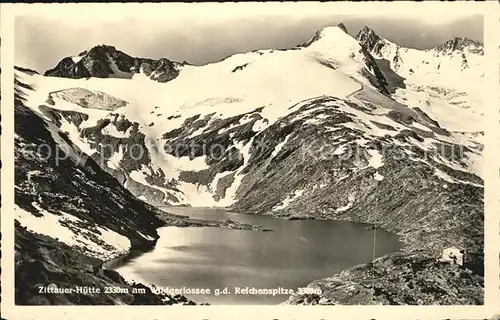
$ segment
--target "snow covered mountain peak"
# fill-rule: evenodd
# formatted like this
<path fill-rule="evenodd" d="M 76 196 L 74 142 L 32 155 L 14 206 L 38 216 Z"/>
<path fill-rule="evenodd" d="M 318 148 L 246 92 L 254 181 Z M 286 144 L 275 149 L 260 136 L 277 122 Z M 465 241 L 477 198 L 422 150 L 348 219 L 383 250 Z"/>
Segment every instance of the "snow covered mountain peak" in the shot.
<path fill-rule="evenodd" d="M 339 25 L 337 26 L 325 27 L 319 31 L 319 39 L 317 40 L 332 41 L 336 41 L 340 43 L 348 44 L 352 44 L 356 42 L 354 38 L 349 35 L 346 31 L 345 26 L 343 28 L 343 25 Z"/>
<path fill-rule="evenodd" d="M 328 41 L 329 42 L 333 41 L 340 43 L 352 43 L 354 39 L 348 34 L 347 29 L 343 23 L 341 23 L 335 26 L 329 26 L 318 30 L 310 40 L 299 46 L 307 47 L 314 43 L 319 41 L 324 42 Z"/>
<path fill-rule="evenodd" d="M 390 89 L 387 80 L 381 71 L 374 58 L 369 51 L 365 50 L 355 38 L 348 34 L 347 29 L 344 24 L 340 23 L 339 25 L 326 27 L 316 32 L 310 40 L 299 46 L 304 48 L 303 52 L 317 61 L 321 64 L 335 70 L 339 70 L 360 82 L 371 85 L 384 94 L 389 94 Z"/>

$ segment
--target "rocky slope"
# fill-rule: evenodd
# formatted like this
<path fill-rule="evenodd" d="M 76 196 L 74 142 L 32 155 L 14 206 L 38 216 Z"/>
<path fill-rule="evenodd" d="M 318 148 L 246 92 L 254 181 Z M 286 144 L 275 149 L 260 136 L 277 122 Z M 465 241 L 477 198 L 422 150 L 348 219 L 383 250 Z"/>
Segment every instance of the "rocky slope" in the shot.
<path fill-rule="evenodd" d="M 292 296 L 287 302 L 291 304 L 328 305 L 340 304 L 347 305 L 474 305 L 484 303 L 483 296 L 484 279 L 469 269 L 437 261 L 434 255 L 430 255 L 425 251 L 416 251 L 411 253 L 398 253 L 385 256 L 367 265 L 361 265 L 344 271 L 329 278 L 312 282 L 309 287 L 321 290 L 322 295 L 314 294 Z"/>
<path fill-rule="evenodd" d="M 204 66 L 182 65 L 176 77 L 165 83 L 157 83 L 142 72 L 135 73 L 134 60 L 117 50 L 108 55 L 109 47 L 98 47 L 106 52 L 84 57 L 74 64 L 112 65 L 114 72 L 75 74 L 82 66 L 65 68 L 66 62 L 42 76 L 20 70 L 16 73 L 21 82 L 34 88 L 26 92 L 25 105 L 55 131 L 67 134 L 72 143 L 90 157 L 89 161 L 113 176 L 135 196 L 156 204 L 228 207 L 232 210 L 252 214 L 270 214 L 291 219 L 337 219 L 372 223 L 400 234 L 406 245 L 404 251 L 378 259 L 373 265 L 362 265 L 332 278 L 313 282 L 324 288 L 322 297 L 291 297 L 290 303 L 377 303 L 414 304 L 444 303 L 476 304 L 482 302 L 483 192 L 481 173 L 482 134 L 480 130 L 481 112 L 474 88 L 457 87 L 450 79 L 459 74 L 481 84 L 481 50 L 467 50 L 468 68 L 461 68 L 462 58 L 457 52 L 476 44 L 447 45 L 428 51 L 400 48 L 364 29 L 356 39 L 348 35 L 343 26 L 322 29 L 303 45 L 286 50 L 261 50 L 231 56 L 222 61 Z M 436 262 L 441 250 L 450 243 L 468 247 L 467 271 Z M 389 283 L 380 276 L 391 272 L 405 290 L 392 285 L 390 291 L 379 291 Z M 421 70 L 415 67 L 423 56 L 430 60 Z M 128 80 L 114 79 L 119 72 L 127 72 Z M 117 72 L 113 64 L 125 66 Z M 442 59 L 445 51 L 453 58 Z"/>
<path fill-rule="evenodd" d="M 155 304 L 192 303 L 181 297 L 159 296 L 143 285 L 127 283 L 118 273 L 103 269 L 103 262 L 122 255 L 132 250 L 148 250 L 154 246 L 158 237 L 156 227 L 176 223 L 167 219 L 159 220 L 157 209 L 137 199 L 115 179 L 100 168 L 98 164 L 79 150 L 64 133 L 25 106 L 25 97 L 33 88 L 16 78 L 15 89 L 15 235 L 15 298 L 16 304 L 29 305 L 52 304 Z M 78 286 L 98 288 L 104 293 L 105 287 L 119 287 L 128 292 L 108 294 L 85 293 L 51 294 L 39 292 L 39 286 L 55 285 L 60 288 L 74 288 Z"/>

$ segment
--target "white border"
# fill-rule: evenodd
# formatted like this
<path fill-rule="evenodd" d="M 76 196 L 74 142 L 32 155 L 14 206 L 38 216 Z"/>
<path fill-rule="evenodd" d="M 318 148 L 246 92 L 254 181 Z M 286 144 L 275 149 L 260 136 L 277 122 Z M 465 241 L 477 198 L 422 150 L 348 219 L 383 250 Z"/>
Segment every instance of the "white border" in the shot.
<path fill-rule="evenodd" d="M 499 211 L 499 137 L 499 70 L 500 52 L 498 48 L 499 8 L 497 1 L 480 2 L 389 2 L 378 3 L 371 2 L 353 3 L 349 2 L 323 3 L 310 2 L 296 3 L 249 3 L 135 4 L 1 4 L 2 73 L 1 77 L 2 107 L 2 126 L 1 149 L 2 170 L 1 174 L 2 208 L 2 271 L 1 275 L 2 295 L 2 316 L 8 319 L 87 319 L 96 314 L 103 318 L 137 319 L 154 318 L 209 319 L 229 318 L 250 319 L 322 318 L 361 319 L 373 318 L 380 319 L 470 319 L 488 318 L 500 313 L 499 273 Z M 429 12 L 445 16 L 456 13 L 484 14 L 485 34 L 486 80 L 485 97 L 489 97 L 485 109 L 485 171 L 490 174 L 485 174 L 485 306 L 260 306 L 193 306 L 189 307 L 155 306 L 80 306 L 74 307 L 52 306 L 14 306 L 13 208 L 14 204 L 13 189 L 13 128 L 13 66 L 14 16 L 26 11 L 56 13 L 61 8 L 77 7 L 79 13 L 91 17 L 99 14 L 101 5 L 120 13 L 126 11 L 136 15 L 147 15 L 157 11 L 158 7 L 163 5 L 178 8 L 189 7 L 193 12 L 197 10 L 210 11 L 211 16 L 234 14 L 247 11 L 278 10 L 284 14 L 292 13 L 292 7 L 306 16 L 309 10 L 317 10 L 317 6 L 331 6 L 335 10 L 331 15 L 350 14 L 373 14 L 378 12 L 403 16 L 408 12 L 422 11 L 423 16 Z"/>

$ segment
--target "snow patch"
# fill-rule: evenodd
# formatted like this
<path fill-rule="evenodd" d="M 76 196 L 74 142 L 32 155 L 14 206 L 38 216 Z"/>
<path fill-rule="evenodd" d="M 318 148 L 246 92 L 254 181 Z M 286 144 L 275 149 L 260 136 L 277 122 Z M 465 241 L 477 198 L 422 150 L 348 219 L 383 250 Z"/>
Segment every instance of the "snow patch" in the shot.
<path fill-rule="evenodd" d="M 124 152 L 123 148 L 120 144 L 119 149 L 119 150 L 111 155 L 111 157 L 107 160 L 107 164 L 106 165 L 110 168 L 115 169 L 115 170 L 120 168 L 120 162 L 123 158 Z"/>
<path fill-rule="evenodd" d="M 54 140 L 58 144 L 58 148 L 53 152 L 55 152 L 54 156 L 58 157 L 58 161 L 63 159 L 70 158 L 76 165 L 83 166 L 85 165 L 87 159 L 86 155 L 77 147 L 71 146 L 60 136 L 60 129 L 51 123 L 46 123 L 47 125 L 46 127 L 49 131 Z"/>
<path fill-rule="evenodd" d="M 253 131 L 258 133 L 261 132 L 266 129 L 269 125 L 269 121 L 266 119 L 260 119 L 256 121 L 255 121 L 253 126 L 252 129 Z"/>
<path fill-rule="evenodd" d="M 84 56 L 72 56 L 71 58 L 72 60 L 75 64 L 79 62 L 83 57 Z"/>
<path fill-rule="evenodd" d="M 107 55 L 108 59 L 110 62 L 110 66 L 112 70 L 114 75 L 116 78 L 127 79 L 131 79 L 132 77 L 132 73 L 130 72 L 122 72 L 116 64 L 115 60 Z"/>
<path fill-rule="evenodd" d="M 137 231 L 138 234 L 145 239 L 149 241 L 151 241 L 156 240 L 152 237 L 147 235 L 142 234 L 141 232 Z"/>
<path fill-rule="evenodd" d="M 239 187 L 245 175 L 241 173 L 247 165 L 250 158 L 250 149 L 253 142 L 253 137 L 246 145 L 242 142 L 238 142 L 235 146 L 239 151 L 242 155 L 244 160 L 242 166 L 236 171 L 234 181 L 228 189 L 227 187 L 225 198 L 219 200 L 217 203 L 220 206 L 228 206 L 232 204 L 236 201 L 236 194 Z"/>
<path fill-rule="evenodd" d="M 345 145 L 342 145 L 340 146 L 334 150 L 333 154 L 335 155 L 339 155 L 343 154 L 346 150 Z"/>
<path fill-rule="evenodd" d="M 80 137 L 80 133 L 78 132 L 77 127 L 72 124 L 68 122 L 63 118 L 61 121 L 60 131 L 61 131 L 67 134 L 71 141 L 83 152 L 87 155 L 90 156 L 95 152 L 90 146 L 90 145 L 87 141 L 87 139 Z"/>
<path fill-rule="evenodd" d="M 290 138 L 292 134 L 288 134 L 285 139 L 277 145 L 276 146 L 272 153 L 270 157 L 270 160 L 272 160 L 275 156 L 279 154 L 279 153 L 283 148 Z"/>
<path fill-rule="evenodd" d="M 382 181 L 384 178 L 385 177 L 377 172 L 373 175 L 373 178 L 377 181 Z"/>
<path fill-rule="evenodd" d="M 369 153 L 371 157 L 368 161 L 369 161 L 368 166 L 377 169 L 383 166 L 383 155 L 377 150 L 370 149 L 366 151 Z"/>
<path fill-rule="evenodd" d="M 17 220 L 30 231 L 48 236 L 58 240 L 68 245 L 79 247 L 83 250 L 87 251 L 91 256 L 105 260 L 118 256 L 128 251 L 131 246 L 130 240 L 126 237 L 115 232 L 96 225 L 94 229 L 83 229 L 81 226 L 87 222 L 67 213 L 60 211 L 58 215 L 54 214 L 43 209 L 35 203 L 31 203 L 43 216 L 37 217 L 31 213 L 26 211 L 15 204 L 14 208 L 16 220 Z M 78 229 L 78 233 L 69 229 L 60 223 L 67 223 Z M 102 243 L 96 243 L 91 238 L 96 238 L 102 241 Z"/>
<path fill-rule="evenodd" d="M 118 138 L 128 138 L 129 136 L 128 132 L 132 129 L 128 127 L 127 131 L 118 131 L 116 127 L 111 122 L 110 124 L 103 128 L 102 131 L 103 134 L 111 136 Z"/>
<path fill-rule="evenodd" d="M 289 204 L 296 200 L 298 198 L 302 196 L 304 192 L 303 188 L 302 190 L 297 190 L 292 194 L 288 196 L 281 202 L 281 204 L 274 207 L 273 207 L 272 211 L 282 210 L 283 209 L 289 206 Z"/>
<path fill-rule="evenodd" d="M 340 207 L 335 210 L 337 214 L 338 213 L 343 212 L 348 210 L 352 208 L 354 204 L 355 199 L 355 195 L 354 194 L 350 194 L 348 197 L 348 203 L 344 206 Z"/>
<path fill-rule="evenodd" d="M 435 175 L 441 179 L 450 183 L 456 183 L 455 179 L 454 179 L 446 173 L 443 171 L 437 168 L 433 168 L 435 169 L 434 175 Z"/>
<path fill-rule="evenodd" d="M 419 123 L 415 122 L 411 125 L 414 127 L 421 130 L 429 132 L 431 132 L 433 131 L 429 128 Z"/>
<path fill-rule="evenodd" d="M 435 146 L 433 142 L 438 142 L 434 139 L 428 138 L 424 138 L 424 141 L 419 141 L 412 137 L 409 137 L 408 140 L 410 143 L 416 146 L 425 151 L 428 151 L 435 150 Z"/>

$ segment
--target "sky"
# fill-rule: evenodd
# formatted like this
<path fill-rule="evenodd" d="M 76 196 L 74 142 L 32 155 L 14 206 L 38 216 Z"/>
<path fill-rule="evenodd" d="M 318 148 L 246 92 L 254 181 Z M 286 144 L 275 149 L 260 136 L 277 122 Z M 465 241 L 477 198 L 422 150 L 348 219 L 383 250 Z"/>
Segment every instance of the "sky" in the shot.
<path fill-rule="evenodd" d="M 324 27 L 344 23 L 353 37 L 365 25 L 371 27 L 379 35 L 402 46 L 423 49 L 431 48 L 457 36 L 483 41 L 483 15 L 465 12 L 450 16 L 450 12 L 407 10 L 398 13 L 376 14 L 357 9 L 354 14 L 344 13 L 337 4 L 321 3 L 314 5 L 302 5 L 291 3 L 254 3 L 251 7 L 247 4 L 202 4 L 143 6 L 127 9 L 110 5 L 93 6 L 46 4 L 38 7 L 32 6 L 16 14 L 15 27 L 15 64 L 42 72 L 54 67 L 62 58 L 77 54 L 98 44 L 112 45 L 131 56 L 154 58 L 164 57 L 179 62 L 185 61 L 197 65 L 218 61 L 232 54 L 259 49 L 279 49 L 293 47 L 310 39 L 316 31 Z"/>

